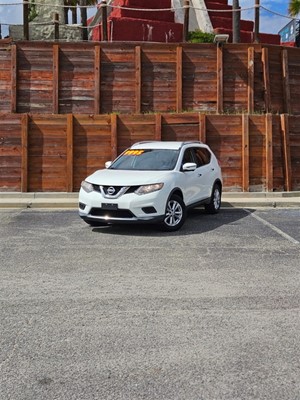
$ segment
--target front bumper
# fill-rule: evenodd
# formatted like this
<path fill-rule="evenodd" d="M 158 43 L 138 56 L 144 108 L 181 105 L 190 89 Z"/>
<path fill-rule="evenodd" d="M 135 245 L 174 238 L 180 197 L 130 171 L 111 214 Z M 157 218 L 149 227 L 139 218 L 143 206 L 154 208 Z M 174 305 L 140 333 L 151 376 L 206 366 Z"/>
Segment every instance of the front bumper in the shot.
<path fill-rule="evenodd" d="M 79 216 L 86 221 L 96 221 L 110 224 L 115 223 L 127 223 L 150 222 L 158 222 L 163 220 L 165 214 L 165 210 L 168 194 L 162 189 L 156 192 L 143 195 L 138 195 L 134 193 L 125 194 L 116 199 L 110 199 L 106 198 L 100 193 L 96 191 L 88 193 L 81 189 L 79 193 Z"/>

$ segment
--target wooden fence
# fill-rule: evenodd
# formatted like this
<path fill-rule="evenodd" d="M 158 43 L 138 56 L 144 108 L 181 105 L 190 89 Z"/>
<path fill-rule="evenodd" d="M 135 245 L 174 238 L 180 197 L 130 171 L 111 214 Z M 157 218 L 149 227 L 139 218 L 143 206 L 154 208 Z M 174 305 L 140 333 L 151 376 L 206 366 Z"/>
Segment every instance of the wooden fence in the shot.
<path fill-rule="evenodd" d="M 70 192 L 79 190 L 81 180 L 96 170 L 104 166 L 104 162 L 113 158 L 132 143 L 143 140 L 201 140 L 210 145 L 221 162 L 224 180 L 224 190 L 229 191 L 267 191 L 300 190 L 300 116 L 278 115 L 269 114 L 263 115 L 207 115 L 200 113 L 115 115 L 117 114 L 89 114 L 83 115 L 75 114 L 7 114 L 1 113 L 0 121 L 0 191 L 65 191 Z"/>
<path fill-rule="evenodd" d="M 72 114 L 130 113 L 171 112 L 195 111 L 205 113 L 267 113 L 300 115 L 299 93 L 300 83 L 300 49 L 255 44 L 226 44 L 219 47 L 215 44 L 98 43 L 12 42 L 3 39 L 0 43 L 0 112 L 13 113 Z"/>

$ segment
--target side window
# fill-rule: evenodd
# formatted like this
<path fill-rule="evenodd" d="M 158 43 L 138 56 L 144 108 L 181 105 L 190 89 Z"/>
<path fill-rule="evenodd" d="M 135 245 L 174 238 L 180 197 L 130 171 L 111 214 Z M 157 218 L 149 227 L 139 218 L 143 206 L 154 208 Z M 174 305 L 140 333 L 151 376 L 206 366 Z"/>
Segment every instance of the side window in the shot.
<path fill-rule="evenodd" d="M 199 148 L 194 148 L 196 161 L 197 163 L 197 167 L 199 167 L 210 163 L 211 157 L 211 153 L 205 148 Z"/>
<path fill-rule="evenodd" d="M 182 165 L 186 163 L 190 163 L 195 162 L 193 156 L 192 148 L 191 150 L 190 148 L 185 150 L 184 155 L 182 161 Z"/>

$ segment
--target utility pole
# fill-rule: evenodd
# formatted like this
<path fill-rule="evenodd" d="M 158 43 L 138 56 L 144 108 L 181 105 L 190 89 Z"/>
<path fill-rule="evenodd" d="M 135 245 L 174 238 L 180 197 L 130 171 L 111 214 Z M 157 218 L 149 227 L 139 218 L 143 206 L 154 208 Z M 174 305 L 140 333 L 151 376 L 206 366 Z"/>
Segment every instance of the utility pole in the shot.
<path fill-rule="evenodd" d="M 255 43 L 259 43 L 259 34 L 260 26 L 259 28 L 260 22 L 260 0 L 255 0 L 255 16 L 254 37 L 254 41 Z"/>
<path fill-rule="evenodd" d="M 106 0 L 102 0 L 101 5 L 102 18 L 101 31 L 101 41 L 106 41 L 108 40 L 107 29 L 107 4 Z"/>
<path fill-rule="evenodd" d="M 29 40 L 29 4 L 27 0 L 24 0 L 23 3 L 23 32 L 24 40 Z"/>
<path fill-rule="evenodd" d="M 186 42 L 188 41 L 189 25 L 189 9 L 190 5 L 189 0 L 185 0 L 184 3 L 184 17 L 183 34 L 183 41 Z"/>
<path fill-rule="evenodd" d="M 233 33 L 232 40 L 233 43 L 239 43 L 240 41 L 240 11 L 239 0 L 233 0 L 233 8 L 232 25 L 232 29 Z"/>
<path fill-rule="evenodd" d="M 86 0 L 80 0 L 80 11 L 82 28 L 83 32 L 82 33 L 82 39 L 86 41 L 88 40 L 87 22 L 87 11 L 86 4 L 87 4 Z"/>
<path fill-rule="evenodd" d="M 57 41 L 59 40 L 59 13 L 55 12 L 53 14 L 54 33 L 54 40 Z"/>

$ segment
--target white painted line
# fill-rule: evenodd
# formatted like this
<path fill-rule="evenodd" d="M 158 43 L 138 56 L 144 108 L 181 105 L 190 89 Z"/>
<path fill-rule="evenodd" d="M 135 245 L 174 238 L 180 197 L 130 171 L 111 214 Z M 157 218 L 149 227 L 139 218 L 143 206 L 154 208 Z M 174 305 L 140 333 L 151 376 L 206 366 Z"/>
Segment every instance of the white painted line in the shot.
<path fill-rule="evenodd" d="M 286 239 L 294 244 L 299 244 L 299 241 L 298 241 L 281 230 L 272 224 L 262 218 L 258 216 L 246 209 L 243 209 L 248 213 L 254 218 L 266 226 L 270 228 L 277 233 Z"/>

